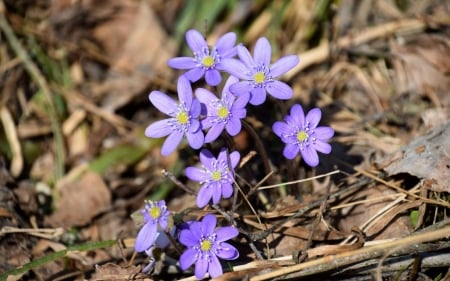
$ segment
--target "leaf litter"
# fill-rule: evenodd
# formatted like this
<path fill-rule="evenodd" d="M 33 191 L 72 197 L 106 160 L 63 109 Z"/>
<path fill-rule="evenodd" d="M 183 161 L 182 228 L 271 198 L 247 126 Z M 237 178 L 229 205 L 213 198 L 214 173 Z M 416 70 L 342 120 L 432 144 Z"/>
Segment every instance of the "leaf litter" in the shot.
<path fill-rule="evenodd" d="M 260 109 L 250 109 L 248 121 L 256 127 L 268 154 L 268 164 L 262 170 L 262 156 L 254 152 L 252 135 L 246 132 L 235 137 L 239 149 L 249 157 L 238 172 L 246 183 L 239 182 L 250 203 L 240 202 L 234 219 L 241 221 L 243 233 L 255 240 L 246 240 L 244 235 L 233 242 L 242 254 L 239 263 L 229 265 L 233 272 L 227 272 L 217 280 L 245 279 L 260 280 L 307 277 L 334 280 L 348 280 L 399 276 L 427 280 L 449 275 L 450 260 L 442 252 L 448 251 L 448 225 L 450 98 L 448 92 L 450 69 L 449 6 L 439 1 L 375 1 L 373 8 L 370 2 L 349 1 L 331 6 L 327 1 L 298 1 L 270 4 L 266 1 L 250 4 L 233 1 L 199 8 L 180 1 L 55 1 L 25 4 L 2 0 L 0 12 L 31 57 L 45 83 L 41 84 L 29 73 L 6 39 L 0 42 L 1 107 L 3 114 L 0 137 L 0 152 L 5 165 L 0 165 L 0 278 L 32 280 L 161 280 L 192 279 L 193 272 L 179 272 L 171 251 L 156 260 L 158 275 L 150 276 L 140 272 L 148 261 L 145 256 L 132 254 L 137 227 L 129 215 L 142 207 L 144 198 L 165 199 L 170 209 L 188 218 L 205 216 L 211 209 L 195 210 L 195 196 L 185 194 L 178 185 L 196 186 L 182 175 L 183 168 L 199 161 L 184 147 L 169 158 L 160 158 L 160 142 L 143 138 L 144 127 L 161 117 L 148 103 L 148 92 L 154 89 L 175 93 L 175 73 L 166 66 L 167 60 L 183 52 L 181 34 L 193 26 L 213 39 L 233 29 L 251 46 L 260 35 L 268 37 L 279 54 L 298 53 L 301 63 L 283 78 L 293 86 L 295 99 L 311 108 L 317 106 L 323 108 L 323 122 L 335 129 L 332 155 L 321 157 L 321 164 L 315 169 L 310 169 L 295 161 L 289 164 L 281 160 L 270 126 L 268 112 L 288 110 L 272 100 Z M 251 241 L 267 260 L 261 260 L 247 245 Z M 58 130 L 51 126 L 56 119 L 61 125 L 60 134 L 64 142 L 57 142 Z M 52 94 L 46 96 L 36 90 L 47 85 Z M 258 190 L 258 185 L 281 184 L 268 190 Z M 162 170 L 170 171 L 173 181 L 161 174 Z M 399 265 L 395 257 L 404 259 L 407 264 Z M 440 263 L 428 261 L 429 256 L 440 259 Z M 59 75 L 45 71 L 57 67 Z M 52 99 L 39 103 L 39 95 Z M 59 107 L 61 99 L 65 104 L 67 113 Z M 313 177 L 335 171 L 322 179 Z M 311 178 L 291 185 L 286 182 Z M 253 116 L 263 113 L 265 121 Z M 421 260 L 421 265 L 415 266 L 414 258 Z M 223 206 L 232 206 L 232 201 L 225 201 Z M 267 168 L 273 172 L 266 180 Z M 49 103 L 59 109 L 52 112 Z"/>

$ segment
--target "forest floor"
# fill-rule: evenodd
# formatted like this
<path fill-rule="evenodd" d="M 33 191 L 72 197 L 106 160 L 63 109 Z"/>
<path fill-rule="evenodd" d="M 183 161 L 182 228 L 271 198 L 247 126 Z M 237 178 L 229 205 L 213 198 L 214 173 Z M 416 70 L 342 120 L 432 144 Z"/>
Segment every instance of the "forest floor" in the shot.
<path fill-rule="evenodd" d="M 434 0 L 415 1 L 369 0 L 240 1 L 236 0 L 200 1 L 165 0 L 133 1 L 44 1 L 0 0 L 0 280 L 196 280 L 193 269 L 181 270 L 177 262 L 183 246 L 176 241 L 161 254 L 148 274 L 141 271 L 149 262 L 149 256 L 134 251 L 134 242 L 143 220 L 137 215 L 146 200 L 165 200 L 170 211 L 179 221 L 200 220 L 205 214 L 215 213 L 221 226 L 233 224 L 240 234 L 229 242 L 239 250 L 239 258 L 222 263 L 224 272 L 216 280 L 450 280 L 450 82 L 450 2 Z M 191 149 L 185 140 L 173 153 L 165 157 L 160 154 L 164 139 L 147 138 L 143 133 L 148 125 L 165 117 L 149 102 L 149 92 L 157 90 L 177 98 L 177 78 L 184 72 L 167 66 L 169 58 L 192 55 L 186 43 L 185 32 L 192 28 L 197 29 L 211 46 L 223 34 L 233 31 L 240 42 L 252 52 L 258 38 L 266 37 L 272 46 L 272 62 L 285 55 L 298 54 L 300 63 L 280 78 L 293 88 L 294 96 L 289 101 L 270 98 L 261 106 L 248 105 L 245 125 L 238 135 L 231 138 L 223 134 L 217 143 L 203 145 L 215 153 L 224 145 L 240 153 L 241 161 L 236 170 L 235 197 L 223 200 L 216 206 L 197 207 L 195 194 L 200 185 L 185 176 L 185 168 L 199 163 L 199 150 Z M 320 164 L 312 169 L 300 157 L 290 160 L 283 157 L 283 142 L 272 132 L 272 124 L 284 118 L 293 104 L 301 104 L 306 111 L 318 107 L 322 112 L 321 126 L 329 126 L 335 130 L 330 154 L 319 153 Z M 217 89 L 205 86 L 203 79 L 193 84 L 193 88 Z"/>

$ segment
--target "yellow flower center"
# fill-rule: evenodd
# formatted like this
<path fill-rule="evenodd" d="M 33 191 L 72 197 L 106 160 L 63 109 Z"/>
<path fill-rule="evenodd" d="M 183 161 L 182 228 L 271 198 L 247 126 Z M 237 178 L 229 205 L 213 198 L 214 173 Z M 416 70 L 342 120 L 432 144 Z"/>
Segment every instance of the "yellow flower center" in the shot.
<path fill-rule="evenodd" d="M 153 206 L 149 211 L 149 215 L 154 219 L 156 219 L 160 217 L 161 213 L 161 209 L 157 206 Z"/>
<path fill-rule="evenodd" d="M 265 81 L 265 74 L 262 72 L 257 72 L 253 75 L 255 76 L 253 77 L 255 82 L 259 84 Z"/>
<path fill-rule="evenodd" d="M 299 131 L 297 134 L 297 140 L 301 142 L 305 141 L 308 137 L 308 135 L 305 131 L 301 130 L 303 131 Z"/>
<path fill-rule="evenodd" d="M 222 176 L 220 171 L 214 171 L 211 176 L 211 177 L 214 181 L 218 181 L 222 179 L 221 178 Z"/>
<path fill-rule="evenodd" d="M 222 106 L 219 108 L 217 113 L 219 118 L 224 119 L 228 117 L 229 113 L 228 109 L 224 106 Z"/>
<path fill-rule="evenodd" d="M 184 125 L 188 123 L 189 118 L 188 114 L 184 111 L 180 111 L 177 116 L 178 117 L 176 117 L 179 124 Z"/>
<path fill-rule="evenodd" d="M 202 59 L 202 63 L 204 67 L 209 67 L 213 66 L 215 62 L 213 57 L 210 56 L 206 56 Z"/>
<path fill-rule="evenodd" d="M 203 240 L 200 245 L 201 250 L 204 251 L 209 251 L 211 249 L 212 245 L 211 241 L 206 239 L 207 240 Z"/>

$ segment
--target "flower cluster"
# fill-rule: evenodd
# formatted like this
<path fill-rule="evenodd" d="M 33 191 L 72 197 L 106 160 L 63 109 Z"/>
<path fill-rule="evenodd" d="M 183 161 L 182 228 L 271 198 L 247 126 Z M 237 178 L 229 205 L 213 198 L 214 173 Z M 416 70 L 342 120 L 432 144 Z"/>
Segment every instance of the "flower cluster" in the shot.
<path fill-rule="evenodd" d="M 272 63 L 272 50 L 269 41 L 263 37 L 257 40 L 252 54 L 243 44 L 236 44 L 236 33 L 230 32 L 220 37 L 211 48 L 201 33 L 196 30 L 188 30 L 186 34 L 186 41 L 193 55 L 169 59 L 168 64 L 172 68 L 186 71 L 177 80 L 178 101 L 161 91 L 152 91 L 149 96 L 150 102 L 169 118 L 154 122 L 145 129 L 145 136 L 152 138 L 167 137 L 161 148 L 161 155 L 166 156 L 174 152 L 184 138 L 192 149 L 200 149 L 205 144 L 214 142 L 225 132 L 232 137 L 238 135 L 242 128 L 242 119 L 246 118 L 248 104 L 255 106 L 263 104 L 267 99 L 267 95 L 280 100 L 290 100 L 293 96 L 293 89 L 279 78 L 299 63 L 299 58 L 295 55 L 287 55 Z M 207 273 L 213 278 L 221 275 L 223 271 L 219 259 L 232 260 L 238 258 L 239 254 L 238 250 L 226 241 L 238 236 L 238 230 L 233 227 L 216 228 L 217 218 L 212 214 L 207 214 L 200 222 L 192 221 L 184 224 L 183 229 L 177 228 L 179 232 L 178 241 L 187 248 L 178 261 L 183 271 L 195 264 L 195 276 L 200 279 Z M 331 152 L 331 146 L 326 142 L 335 134 L 331 127 L 318 126 L 322 112 L 317 108 L 313 109 L 305 115 L 301 105 L 295 104 L 283 121 L 273 123 L 273 132 L 286 144 L 282 154 L 288 159 L 293 159 L 300 154 L 305 163 L 311 166 L 317 166 L 319 162 L 317 151 L 326 154 Z M 227 199 L 233 195 L 235 179 L 235 170 L 238 166 L 241 157 L 238 151 L 230 151 L 226 147 L 222 147 L 216 158 L 210 150 L 202 148 L 199 155 L 200 165 L 187 167 L 184 172 L 187 178 L 200 184 L 196 202 L 199 209 L 211 204 L 218 205 L 222 198 Z M 170 228 L 168 221 L 170 216 L 164 201 L 154 202 L 148 201 L 141 212 L 146 222 L 136 237 L 135 250 L 139 252 L 146 252 L 152 259 L 152 248 L 157 247 L 166 247 L 168 243 L 167 233 L 174 235 L 174 228 Z M 203 78 L 210 87 L 193 89 L 191 84 Z M 211 90 L 223 82 L 222 72 L 228 75 L 220 95 Z M 153 265 L 154 258 L 144 270 L 149 271 Z"/>

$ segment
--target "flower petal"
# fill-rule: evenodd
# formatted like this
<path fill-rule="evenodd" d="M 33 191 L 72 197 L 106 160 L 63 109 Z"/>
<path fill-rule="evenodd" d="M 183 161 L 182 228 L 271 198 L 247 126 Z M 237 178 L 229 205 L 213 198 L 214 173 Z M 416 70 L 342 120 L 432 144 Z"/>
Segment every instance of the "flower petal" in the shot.
<path fill-rule="evenodd" d="M 202 149 L 199 156 L 200 158 L 200 162 L 210 171 L 212 171 L 213 167 L 212 166 L 213 161 L 217 160 L 216 159 L 211 152 L 207 149 Z"/>
<path fill-rule="evenodd" d="M 239 256 L 239 251 L 233 246 L 228 243 L 224 242 L 221 242 L 220 245 L 220 249 L 217 253 L 217 256 L 222 259 L 227 260 L 233 260 L 238 258 Z"/>
<path fill-rule="evenodd" d="M 165 120 L 160 120 L 153 123 L 148 126 L 145 131 L 145 136 L 152 138 L 157 138 L 164 137 L 168 135 L 173 132 L 172 131 L 171 127 L 168 123 L 168 119 L 163 119 Z"/>
<path fill-rule="evenodd" d="M 205 77 L 206 83 L 211 86 L 217 86 L 221 81 L 221 76 L 218 70 L 214 69 L 208 69 L 210 70 L 206 70 Z"/>
<path fill-rule="evenodd" d="M 222 184 L 219 182 L 213 182 L 211 183 L 213 191 L 213 195 L 212 200 L 214 205 L 217 205 L 220 201 L 222 193 L 221 188 L 222 190 Z"/>
<path fill-rule="evenodd" d="M 236 41 L 237 35 L 236 37 L 236 33 L 232 32 L 228 32 L 220 37 L 217 41 L 215 45 L 215 47 L 218 53 L 222 56 L 223 56 L 223 53 L 234 47 Z"/>
<path fill-rule="evenodd" d="M 178 80 L 177 87 L 178 96 L 180 101 L 185 107 L 188 111 L 191 107 L 192 102 L 193 98 L 193 93 L 191 85 L 189 81 L 186 77 L 182 76 L 180 76 Z"/>
<path fill-rule="evenodd" d="M 192 167 L 187 167 L 185 170 L 185 175 L 191 180 L 200 182 L 205 180 L 205 174 L 204 170 L 196 167 L 194 167 L 190 166 Z"/>
<path fill-rule="evenodd" d="M 233 103 L 232 107 L 232 111 L 234 109 L 244 109 L 248 103 L 250 97 L 251 85 L 248 83 L 247 82 L 248 91 L 245 91 L 241 92 L 241 93 Z M 244 117 L 240 117 L 240 118 L 244 118 L 245 116 L 244 114 Z"/>
<path fill-rule="evenodd" d="M 294 67 L 299 63 L 299 57 L 296 55 L 289 55 L 281 58 L 274 63 L 270 68 L 270 74 L 272 77 L 276 77 L 280 76 L 284 74 Z"/>
<path fill-rule="evenodd" d="M 198 131 L 194 133 L 188 132 L 186 134 L 189 145 L 194 149 L 199 149 L 204 143 L 204 136 L 203 131 L 199 130 Z"/>
<path fill-rule="evenodd" d="M 294 159 L 297 155 L 300 149 L 298 145 L 296 144 L 286 144 L 286 145 L 283 151 L 283 155 L 288 159 Z"/>
<path fill-rule="evenodd" d="M 240 81 L 239 80 L 237 77 L 231 75 L 226 81 L 222 91 L 222 96 L 223 98 L 225 94 L 231 93 L 229 89 L 231 85 L 232 85 L 236 83 Z"/>
<path fill-rule="evenodd" d="M 198 65 L 194 58 L 190 57 L 174 57 L 176 58 L 169 59 L 167 63 L 168 65 L 169 66 L 175 69 L 191 69 L 197 67 Z"/>
<path fill-rule="evenodd" d="M 293 91 L 291 87 L 285 83 L 284 82 L 276 81 L 276 80 L 266 84 L 268 85 L 266 87 L 268 93 L 272 96 L 279 99 L 285 100 L 289 99 L 293 97 Z"/>
<path fill-rule="evenodd" d="M 321 116 L 321 110 L 318 108 L 312 108 L 308 113 L 305 118 L 307 123 L 308 121 L 311 129 L 317 127 L 318 123 L 320 122 Z"/>
<path fill-rule="evenodd" d="M 157 237 L 156 238 L 157 232 L 157 224 L 153 223 L 147 223 L 146 222 L 139 232 L 135 241 L 135 250 L 138 252 L 142 252 L 146 250 L 151 247 L 154 243 Z"/>
<path fill-rule="evenodd" d="M 260 87 L 255 87 L 251 92 L 251 96 L 249 102 L 251 104 L 257 106 L 255 105 L 260 105 L 264 103 L 266 99 L 266 92 L 264 88 Z"/>
<path fill-rule="evenodd" d="M 225 124 L 223 123 L 218 123 L 211 127 L 211 128 L 207 133 L 205 137 L 205 143 L 210 143 L 216 140 L 220 135 L 222 133 L 225 126 Z"/>
<path fill-rule="evenodd" d="M 227 241 L 228 240 L 236 237 L 237 235 L 238 237 L 239 231 L 234 227 L 229 226 L 225 227 L 220 227 L 216 229 L 216 234 L 217 236 L 216 241 L 219 242 Z"/>
<path fill-rule="evenodd" d="M 215 215 L 211 214 L 206 214 L 208 215 L 205 215 L 201 222 L 202 228 L 202 232 L 204 235 L 208 235 L 214 233 L 215 228 L 217 223 L 217 219 Z"/>
<path fill-rule="evenodd" d="M 305 124 L 305 117 L 303 109 L 301 105 L 297 104 L 296 104 L 291 108 L 290 113 L 290 115 L 294 122 L 296 126 L 303 128 Z"/>
<path fill-rule="evenodd" d="M 180 266 L 181 269 L 184 270 L 188 269 L 196 260 L 197 251 L 196 250 L 192 248 L 189 248 L 185 251 L 184 251 L 179 260 Z"/>
<path fill-rule="evenodd" d="M 192 247 L 198 245 L 200 242 L 196 236 L 192 234 L 191 230 L 189 229 L 185 229 L 181 231 L 179 237 L 179 242 L 183 244 L 184 246 L 188 247 Z"/>
<path fill-rule="evenodd" d="M 315 135 L 315 136 L 318 140 L 325 141 L 329 139 L 334 136 L 334 131 L 331 127 L 325 126 L 321 126 L 323 127 L 318 127 L 314 129 Z"/>
<path fill-rule="evenodd" d="M 202 67 L 196 67 L 184 73 L 183 76 L 184 76 L 190 81 L 193 83 L 193 82 L 197 82 L 204 74 L 205 73 L 205 69 Z"/>
<path fill-rule="evenodd" d="M 270 64 L 272 52 L 271 54 L 271 46 L 267 38 L 263 37 L 262 37 L 257 40 L 254 50 L 254 60 L 257 65 L 260 65 L 269 66 Z"/>
<path fill-rule="evenodd" d="M 233 169 L 235 169 L 235 168 L 239 162 L 240 158 L 240 153 L 237 151 L 235 151 L 230 154 L 230 161 Z"/>
<path fill-rule="evenodd" d="M 159 91 L 152 91 L 149 95 L 149 99 L 152 104 L 160 111 L 170 116 L 174 117 L 175 116 L 171 116 L 178 111 L 178 104 L 170 97 L 164 93 L 163 93 Z"/>
<path fill-rule="evenodd" d="M 205 104 L 207 108 L 208 111 L 209 109 L 209 105 L 214 102 L 217 102 L 219 99 L 211 92 L 207 90 L 202 88 L 198 88 L 197 90 L 196 88 L 195 94 L 197 98 L 200 102 Z"/>
<path fill-rule="evenodd" d="M 301 154 L 306 164 L 312 167 L 314 167 L 318 165 L 319 164 L 319 160 L 318 155 L 316 151 L 312 146 L 313 145 L 310 145 L 301 150 Z"/>
<path fill-rule="evenodd" d="M 327 154 L 331 153 L 332 149 L 331 145 L 325 142 L 318 140 L 316 140 L 316 142 L 312 144 L 315 150 L 316 150 L 322 153 Z"/>
<path fill-rule="evenodd" d="M 196 261 L 195 268 L 195 275 L 197 279 L 202 279 L 204 278 L 206 273 L 208 270 L 209 263 L 207 259 L 205 258 L 200 258 Z"/>
<path fill-rule="evenodd" d="M 281 136 L 285 135 L 292 134 L 293 129 L 284 122 L 280 121 L 278 121 L 273 124 L 272 129 L 275 134 L 283 140 L 283 137 Z"/>
<path fill-rule="evenodd" d="M 253 87 L 251 83 L 247 81 L 243 81 L 232 84 L 229 89 L 231 93 L 237 96 L 243 95 L 246 94 L 250 95 L 249 93 L 252 91 Z"/>
<path fill-rule="evenodd" d="M 191 118 L 195 118 L 194 119 L 199 117 L 201 112 L 201 105 L 199 100 L 195 98 L 192 101 L 191 107 L 189 111 Z M 193 130 L 196 131 L 197 129 Z"/>
<path fill-rule="evenodd" d="M 222 275 L 223 274 L 223 270 L 221 265 L 217 257 L 214 254 L 210 256 L 210 260 L 208 270 L 209 273 L 211 278 L 214 278 Z"/>
<path fill-rule="evenodd" d="M 246 71 L 248 71 L 252 69 L 256 64 L 247 48 L 242 45 L 238 45 L 240 46 L 237 46 L 237 52 L 240 59 L 246 67 Z"/>
<path fill-rule="evenodd" d="M 223 59 L 221 62 L 221 66 L 224 70 L 232 75 L 242 79 L 249 79 L 249 77 L 247 73 L 249 72 L 248 68 L 240 61 L 236 59 Z"/>
<path fill-rule="evenodd" d="M 236 118 L 230 118 L 227 123 L 226 126 L 226 130 L 230 136 L 235 136 L 241 131 L 242 125 L 240 119 Z"/>
<path fill-rule="evenodd" d="M 201 52 L 203 48 L 208 48 L 206 41 L 201 33 L 196 30 L 192 29 L 187 31 L 185 36 L 186 38 L 187 43 L 190 49 L 194 52 Z"/>
<path fill-rule="evenodd" d="M 210 187 L 210 184 L 206 183 L 200 189 L 197 195 L 197 200 L 196 198 L 197 205 L 199 208 L 203 208 L 204 207 L 208 204 L 211 199 L 213 195 L 213 188 Z"/>
<path fill-rule="evenodd" d="M 162 147 L 161 149 L 161 153 L 163 156 L 167 156 L 171 154 L 177 147 L 180 143 L 183 137 L 183 132 L 175 131 L 173 131 L 167 138 L 164 142 Z"/>
<path fill-rule="evenodd" d="M 233 193 L 233 188 L 231 184 L 223 183 L 222 184 L 222 197 L 225 198 L 230 198 Z"/>

